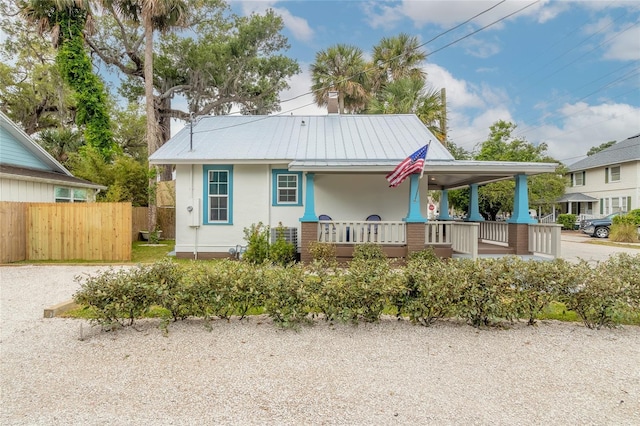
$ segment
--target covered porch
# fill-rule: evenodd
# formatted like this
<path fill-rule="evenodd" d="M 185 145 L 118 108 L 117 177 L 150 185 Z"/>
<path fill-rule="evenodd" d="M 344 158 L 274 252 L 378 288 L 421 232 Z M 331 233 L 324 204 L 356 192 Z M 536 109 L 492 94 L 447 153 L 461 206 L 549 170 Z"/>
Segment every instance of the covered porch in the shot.
<path fill-rule="evenodd" d="M 365 212 L 354 213 L 355 217 L 328 217 L 316 214 L 316 208 L 323 213 L 338 208 L 330 205 L 330 198 L 322 196 L 320 204 L 316 204 L 316 177 L 329 173 L 344 173 L 344 170 L 306 170 L 305 213 L 301 218 L 300 249 L 302 262 L 312 260 L 309 249 L 313 243 L 322 242 L 336 244 L 338 259 L 349 260 L 358 244 L 372 243 L 381 245 L 386 255 L 391 258 L 405 258 L 413 252 L 431 248 L 441 257 L 471 257 L 511 255 L 526 256 L 540 255 L 551 258 L 560 257 L 560 225 L 539 223 L 529 216 L 529 208 L 527 175 L 555 171 L 555 164 L 460 161 L 427 161 L 425 167 L 430 173 L 422 178 L 415 173 L 399 187 L 390 191 L 401 191 L 389 201 L 397 204 L 399 195 L 407 209 L 398 217 L 383 217 L 379 220 L 364 220 Z M 510 219 L 505 222 L 486 222 L 479 211 L 478 186 L 505 179 L 515 179 L 514 208 Z M 466 187 L 470 189 L 469 208 L 465 220 L 456 220 L 449 216 L 448 190 Z M 428 219 L 426 203 L 420 202 L 427 190 L 440 190 L 440 203 L 439 214 L 436 219 Z M 381 210 L 386 203 L 381 187 L 377 199 Z M 304 165 L 297 164 L 289 167 L 304 170 Z M 349 201 L 344 197 L 336 197 L 338 203 Z M 386 183 L 381 175 L 379 179 L 381 186 Z M 368 213 L 373 212 L 368 204 Z"/>

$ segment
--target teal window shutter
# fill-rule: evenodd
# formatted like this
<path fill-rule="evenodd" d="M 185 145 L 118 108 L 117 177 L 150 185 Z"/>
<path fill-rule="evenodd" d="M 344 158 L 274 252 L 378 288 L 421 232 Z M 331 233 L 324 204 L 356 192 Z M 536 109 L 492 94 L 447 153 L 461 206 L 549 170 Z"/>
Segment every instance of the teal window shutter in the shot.
<path fill-rule="evenodd" d="M 609 168 L 605 168 L 605 183 L 608 183 L 609 181 Z"/>
<path fill-rule="evenodd" d="M 572 172 L 570 175 L 570 186 L 573 187 L 574 185 L 574 175 Z"/>
<path fill-rule="evenodd" d="M 603 214 L 604 212 L 604 199 L 601 198 L 600 201 L 600 214 Z"/>
<path fill-rule="evenodd" d="M 582 172 L 583 176 L 583 185 L 586 185 L 586 171 L 584 171 Z"/>
<path fill-rule="evenodd" d="M 627 198 L 627 211 L 631 211 L 632 210 L 631 205 L 631 198 L 633 197 L 629 196 Z"/>

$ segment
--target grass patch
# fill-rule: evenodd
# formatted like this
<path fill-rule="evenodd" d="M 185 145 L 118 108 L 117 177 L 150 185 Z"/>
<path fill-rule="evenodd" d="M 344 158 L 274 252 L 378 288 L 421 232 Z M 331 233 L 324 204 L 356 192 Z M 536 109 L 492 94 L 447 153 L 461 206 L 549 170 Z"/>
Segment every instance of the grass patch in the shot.
<path fill-rule="evenodd" d="M 606 241 L 594 240 L 592 241 L 588 241 L 589 244 L 600 245 L 615 247 L 622 247 L 640 250 L 640 244 L 638 243 L 630 243 L 616 242 Z"/>
<path fill-rule="evenodd" d="M 151 245 L 146 241 L 139 241 L 133 242 L 132 246 L 131 263 L 153 263 L 160 260 L 168 255 L 169 252 L 173 251 L 175 244 L 175 240 L 162 240 L 156 245 Z"/>

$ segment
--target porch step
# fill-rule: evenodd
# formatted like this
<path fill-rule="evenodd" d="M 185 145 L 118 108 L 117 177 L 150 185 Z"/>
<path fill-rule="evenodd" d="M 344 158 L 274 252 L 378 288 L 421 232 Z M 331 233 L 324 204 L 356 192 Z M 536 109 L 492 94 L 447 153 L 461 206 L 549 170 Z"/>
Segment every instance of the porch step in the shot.
<path fill-rule="evenodd" d="M 515 249 L 513 248 L 503 246 L 489 243 L 480 242 L 478 245 L 478 255 L 511 255 L 515 254 Z"/>

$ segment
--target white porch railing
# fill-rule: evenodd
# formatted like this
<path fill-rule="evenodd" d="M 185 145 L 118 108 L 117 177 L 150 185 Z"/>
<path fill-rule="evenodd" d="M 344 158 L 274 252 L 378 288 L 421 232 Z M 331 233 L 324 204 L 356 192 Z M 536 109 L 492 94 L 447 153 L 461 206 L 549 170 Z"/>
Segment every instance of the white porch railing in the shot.
<path fill-rule="evenodd" d="M 550 224 L 554 224 L 556 221 L 556 215 L 553 213 L 547 215 L 542 217 L 539 219 L 539 223 Z"/>
<path fill-rule="evenodd" d="M 556 258 L 561 256 L 561 225 L 557 224 L 530 224 L 528 234 L 528 248 L 529 252 L 550 255 Z"/>
<path fill-rule="evenodd" d="M 480 237 L 479 235 L 480 240 L 484 240 L 489 242 L 496 243 L 507 246 L 508 244 L 508 223 L 504 222 L 484 221 L 480 222 Z"/>
<path fill-rule="evenodd" d="M 362 244 L 368 242 L 387 245 L 406 245 L 406 232 L 405 223 L 401 221 L 337 221 L 318 221 L 318 241 L 323 242 L 329 242 L 337 244 Z"/>
<path fill-rule="evenodd" d="M 425 225 L 425 245 L 448 245 L 452 243 L 452 227 L 455 226 L 455 222 L 451 221 L 435 221 L 431 222 L 427 222 Z"/>
<path fill-rule="evenodd" d="M 451 239 L 453 252 L 468 254 L 475 260 L 478 256 L 479 223 L 469 222 L 454 222 L 452 228 L 452 235 Z"/>

